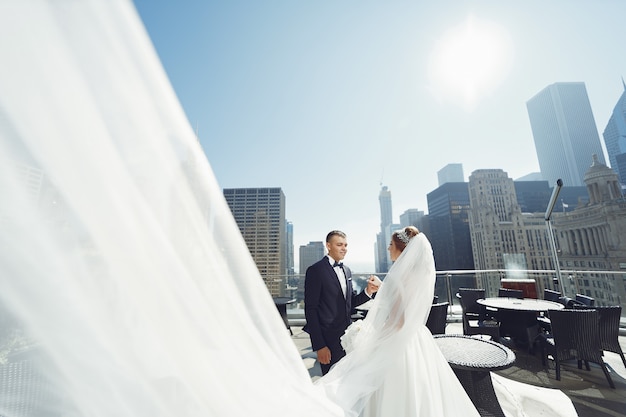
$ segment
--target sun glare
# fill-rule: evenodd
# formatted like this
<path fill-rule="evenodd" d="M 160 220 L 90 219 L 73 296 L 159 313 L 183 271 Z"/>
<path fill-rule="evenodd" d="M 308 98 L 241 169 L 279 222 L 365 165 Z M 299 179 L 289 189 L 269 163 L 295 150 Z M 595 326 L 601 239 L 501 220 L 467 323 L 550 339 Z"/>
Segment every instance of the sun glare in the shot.
<path fill-rule="evenodd" d="M 471 15 L 463 24 L 449 30 L 435 46 L 430 59 L 429 68 L 431 87 L 436 97 L 442 100 L 450 99 L 461 102 L 467 109 L 472 110 L 481 98 L 487 95 L 503 81 L 511 67 L 513 55 L 513 47 L 509 36 L 505 29 L 494 23 L 477 19 Z"/>

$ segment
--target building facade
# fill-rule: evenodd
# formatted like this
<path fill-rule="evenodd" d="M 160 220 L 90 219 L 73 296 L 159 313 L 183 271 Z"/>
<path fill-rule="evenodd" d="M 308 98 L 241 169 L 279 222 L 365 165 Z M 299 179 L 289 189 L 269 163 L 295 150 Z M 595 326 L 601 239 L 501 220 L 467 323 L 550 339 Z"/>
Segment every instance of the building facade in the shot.
<path fill-rule="evenodd" d="M 411 208 L 413 209 L 408 209 L 400 215 L 400 227 L 414 226 L 419 229 L 419 227 L 421 220 L 424 216 L 424 211 L 421 211 L 415 208 Z"/>
<path fill-rule="evenodd" d="M 285 196 L 281 188 L 240 188 L 224 189 L 223 193 L 241 233 L 263 279 L 272 296 L 284 296 L 287 284 L 286 279 L 288 271 L 287 266 L 287 249 L 285 208 L 286 204 Z"/>
<path fill-rule="evenodd" d="M 323 258 L 325 255 L 325 242 L 319 241 L 313 241 L 305 245 L 301 245 L 299 248 L 299 280 L 296 298 L 299 302 L 304 299 L 304 278 L 307 268 Z"/>
<path fill-rule="evenodd" d="M 468 182 L 448 182 L 441 185 L 427 195 L 428 206 L 427 227 L 427 234 L 433 248 L 436 267 L 437 271 L 474 269 L 474 262 L 472 252 L 469 224 L 469 211 L 470 207 L 468 186 Z"/>
<path fill-rule="evenodd" d="M 463 168 L 462 164 L 458 163 L 452 163 L 447 165 L 441 169 L 437 172 L 438 180 L 438 185 L 441 186 L 449 182 L 465 182 Z"/>
<path fill-rule="evenodd" d="M 572 212 L 554 213 L 553 224 L 558 245 L 559 263 L 563 271 L 563 283 L 566 295 L 580 293 L 595 298 L 598 305 L 621 305 L 626 309 L 626 240 L 626 199 L 622 196 L 618 175 L 595 157 L 591 166 L 584 177 L 589 197 L 588 204 L 577 206 Z M 614 273 L 608 274 L 599 271 L 610 271 Z"/>
<path fill-rule="evenodd" d="M 495 294 L 500 286 L 500 278 L 526 279 L 530 278 L 518 270 L 540 270 L 555 269 L 550 249 L 550 242 L 543 213 L 523 213 L 517 200 L 514 181 L 501 169 L 484 169 L 475 171 L 470 175 L 468 185 L 470 206 L 469 225 L 475 270 L 508 270 L 505 277 L 498 273 L 488 273 L 478 276 L 476 285 L 486 289 L 489 294 Z M 553 288 L 547 277 L 540 277 L 537 282 L 537 288 L 541 293 L 544 288 Z"/>
<path fill-rule="evenodd" d="M 581 82 L 563 82 L 549 85 L 530 99 L 526 103 L 540 169 L 544 180 L 548 181 L 551 186 L 556 184 L 557 179 L 562 179 L 565 186 L 584 186 L 584 175 L 589 165 L 589 160 L 593 154 L 597 154 L 600 162 L 604 163 L 603 152 L 585 84 Z"/>

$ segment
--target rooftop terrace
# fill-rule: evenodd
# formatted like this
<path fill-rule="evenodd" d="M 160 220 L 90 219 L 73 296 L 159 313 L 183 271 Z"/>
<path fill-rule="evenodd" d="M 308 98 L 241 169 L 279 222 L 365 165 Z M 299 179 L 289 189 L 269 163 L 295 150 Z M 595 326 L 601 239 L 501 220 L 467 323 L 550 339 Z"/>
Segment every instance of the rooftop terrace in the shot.
<path fill-rule="evenodd" d="M 606 351 L 604 359 L 608 366 L 616 388 L 610 388 L 602 371 L 597 365 L 591 364 L 591 371 L 579 370 L 575 361 L 565 362 L 561 368 L 561 381 L 557 381 L 555 377 L 554 364 L 550 363 L 548 369 L 542 366 L 540 354 L 531 355 L 524 349 L 518 349 L 512 343 L 509 347 L 515 352 L 516 358 L 515 364 L 510 368 L 495 372 L 501 376 L 520 382 L 542 387 L 559 389 L 571 399 L 580 417 L 607 417 L 626 416 L 626 370 L 618 354 Z M 312 379 L 315 380 L 321 377 L 321 371 L 314 352 L 312 351 L 309 337 L 299 325 L 292 326 L 292 339 L 299 351 Z M 446 334 L 463 334 L 462 325 L 454 316 L 450 316 L 446 329 Z M 626 336 L 620 336 L 619 341 L 622 348 L 626 352 Z"/>

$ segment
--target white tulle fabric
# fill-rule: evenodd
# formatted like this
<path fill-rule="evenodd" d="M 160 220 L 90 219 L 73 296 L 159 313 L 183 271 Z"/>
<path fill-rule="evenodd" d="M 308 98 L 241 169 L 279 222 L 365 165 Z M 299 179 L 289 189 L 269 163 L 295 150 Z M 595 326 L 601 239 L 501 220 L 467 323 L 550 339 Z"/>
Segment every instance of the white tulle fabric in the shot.
<path fill-rule="evenodd" d="M 475 416 L 479 415 L 433 339 L 432 335 L 425 325 L 432 302 L 435 282 L 435 269 L 432 249 L 428 240 L 424 234 L 417 234 L 409 243 L 391 268 L 366 317 L 362 322 L 350 329 L 349 352 L 328 374 L 316 381 L 316 385 L 323 389 L 327 396 L 344 409 L 348 416 Z"/>
<path fill-rule="evenodd" d="M 0 303 L 3 324 L 8 312 L 46 360 L 38 366 L 54 384 L 58 401 L 49 403 L 45 415 L 84 416 L 289 416 L 341 416 L 343 412 L 317 392 L 245 245 L 202 150 L 178 102 L 130 0 L 7 0 L 0 2 L 0 242 Z M 0 397 L 0 415 L 11 417 L 6 400 Z"/>

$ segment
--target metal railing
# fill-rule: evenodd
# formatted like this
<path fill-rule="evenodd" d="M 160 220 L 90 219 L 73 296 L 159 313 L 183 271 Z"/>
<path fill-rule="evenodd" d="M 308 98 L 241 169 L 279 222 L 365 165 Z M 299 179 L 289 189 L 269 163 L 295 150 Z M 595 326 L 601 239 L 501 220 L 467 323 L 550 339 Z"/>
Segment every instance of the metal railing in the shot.
<path fill-rule="evenodd" d="M 622 322 L 626 322 L 626 272 L 614 271 L 561 270 L 563 285 L 564 289 L 560 287 L 554 270 L 513 270 L 495 269 L 493 270 L 465 270 L 437 271 L 436 276 L 435 293 L 441 301 L 448 301 L 451 306 L 458 306 L 459 302 L 455 295 L 459 288 L 485 288 L 487 297 L 495 297 L 503 283 L 517 281 L 534 283 L 537 298 L 543 298 L 543 289 L 557 290 L 567 297 L 574 298 L 577 293 L 592 297 L 596 300 L 596 305 L 622 305 Z M 279 276 L 263 278 L 269 283 L 280 280 L 284 286 L 284 295 L 297 300 L 289 305 L 288 312 L 292 317 L 298 317 L 301 310 L 303 318 L 304 274 L 296 274 L 289 276 Z M 353 284 L 357 290 L 362 289 L 370 275 L 375 274 L 384 280 L 386 274 L 369 273 L 353 273 Z"/>

